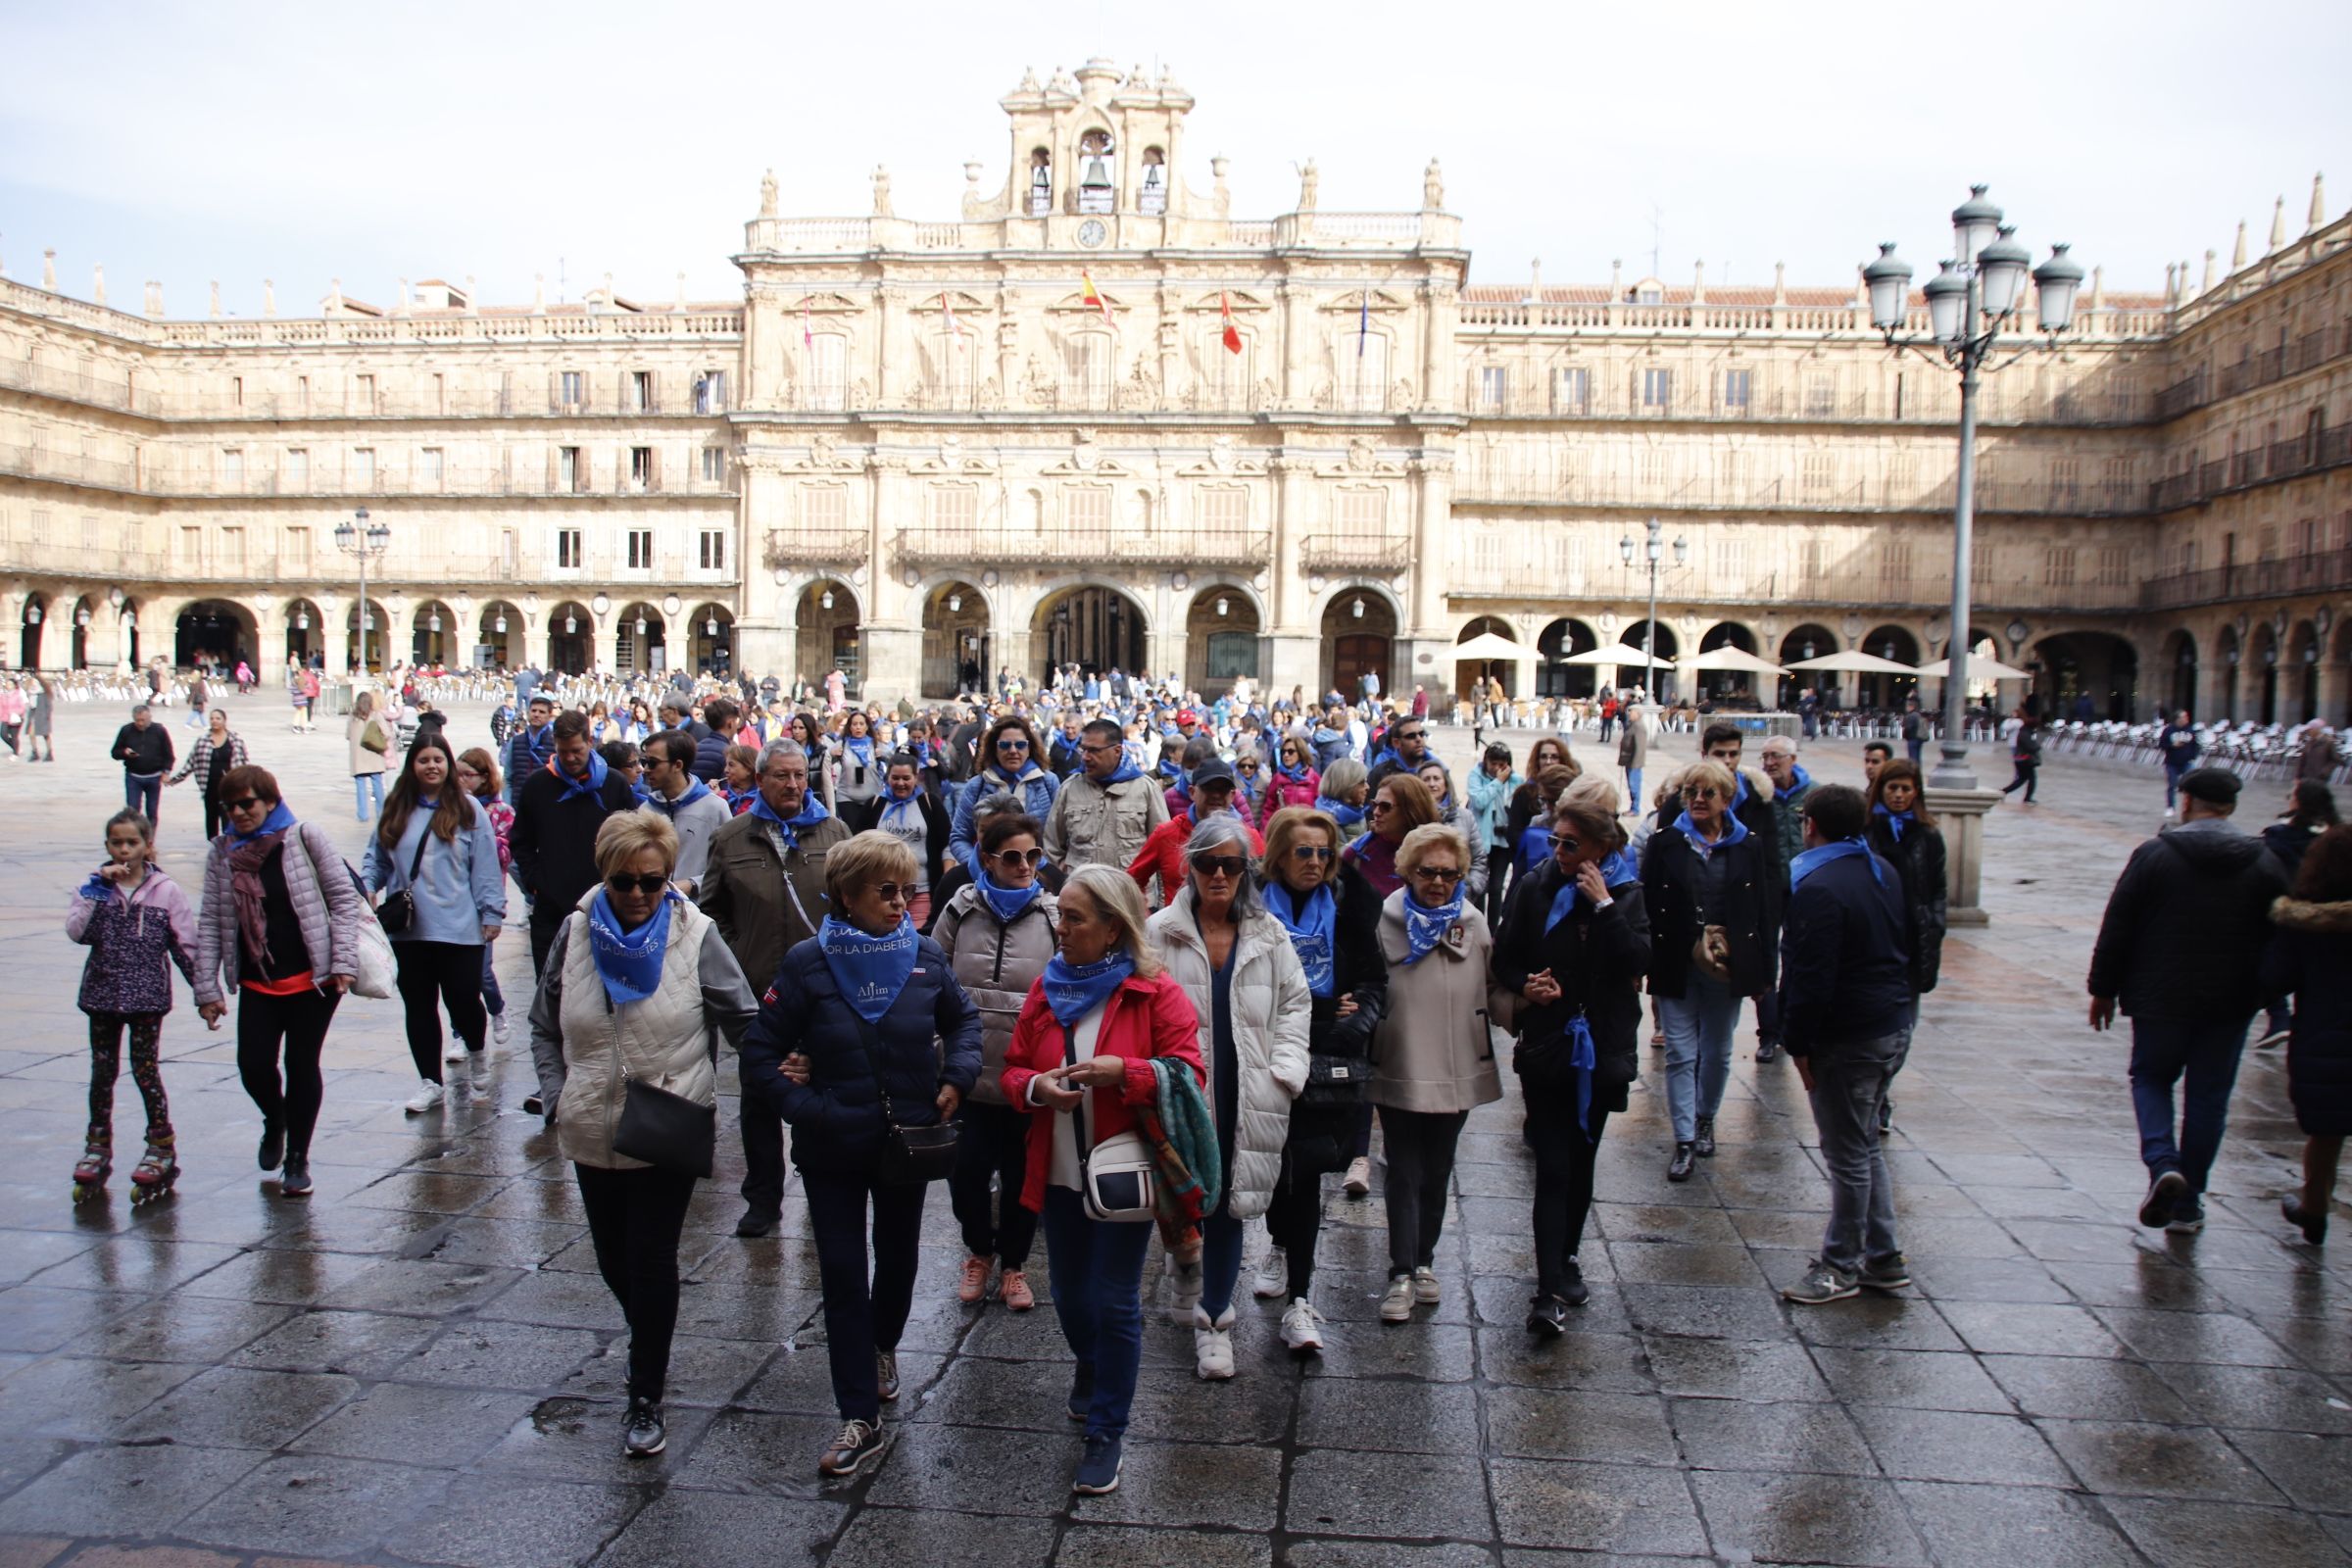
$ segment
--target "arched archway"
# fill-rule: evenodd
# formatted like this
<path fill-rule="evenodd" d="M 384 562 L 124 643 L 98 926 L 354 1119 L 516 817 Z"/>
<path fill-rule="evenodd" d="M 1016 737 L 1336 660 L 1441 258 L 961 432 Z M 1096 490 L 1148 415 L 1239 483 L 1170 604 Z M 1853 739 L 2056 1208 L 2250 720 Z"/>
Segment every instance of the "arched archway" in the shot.
<path fill-rule="evenodd" d="M 837 667 L 843 672 L 848 692 L 861 691 L 861 613 L 857 594 L 847 582 L 829 577 L 809 583 L 800 595 L 797 613 L 797 677 L 822 690 L 829 673 Z"/>
<path fill-rule="evenodd" d="M 2252 628 L 2247 645 L 2247 660 L 2254 681 L 2250 717 L 2265 725 L 2279 722 L 2279 674 L 2280 649 L 2275 629 L 2268 621 L 2258 623 Z"/>
<path fill-rule="evenodd" d="M 1901 709 L 1906 699 L 1919 696 L 1918 676 L 1877 673 L 1861 675 L 1858 683 L 1860 707 L 1888 712 Z M 1903 664 L 1916 665 L 1923 662 L 1917 638 L 1908 628 L 1885 623 L 1871 630 L 1863 640 L 1860 651 Z"/>
<path fill-rule="evenodd" d="M 688 624 L 691 666 L 694 672 L 724 676 L 732 672 L 735 616 L 727 607 L 710 601 L 693 610 Z"/>
<path fill-rule="evenodd" d="M 307 598 L 295 598 L 285 608 L 283 631 L 285 662 L 291 669 L 310 667 L 315 659 L 322 662 L 326 643 L 326 619 L 317 604 Z"/>
<path fill-rule="evenodd" d="M 1839 648 L 1839 641 L 1829 628 L 1818 623 L 1806 622 L 1795 627 L 1782 638 L 1779 645 L 1777 662 L 1787 665 L 1832 654 Z M 1810 689 L 1824 700 L 1824 706 L 1832 706 L 1838 685 L 1834 677 L 1825 679 L 1821 671 L 1795 670 L 1778 678 L 1778 707 L 1793 710 L 1801 704 L 1803 691 Z"/>
<path fill-rule="evenodd" d="M 662 612 L 656 605 L 636 601 L 622 609 L 616 621 L 615 638 L 615 668 L 618 673 L 655 674 L 667 668 L 667 624 Z"/>
<path fill-rule="evenodd" d="M 519 662 L 516 656 L 524 647 L 525 618 L 521 611 L 511 603 L 494 600 L 482 608 L 477 625 L 477 650 L 486 650 L 486 654 L 476 653 L 494 668 L 509 669 L 517 667 Z"/>
<path fill-rule="evenodd" d="M 1475 682 L 1481 682 L 1491 673 L 1501 681 L 1505 694 L 1514 699 L 1520 696 L 1517 663 L 1511 660 L 1456 659 L 1450 672 L 1451 690 L 1465 704 Z M 1456 635 L 1457 647 L 1481 636 L 1493 635 L 1514 643 L 1519 642 L 1519 632 L 1507 619 L 1493 614 L 1472 618 Z"/>
<path fill-rule="evenodd" d="M 368 602 L 368 613 L 366 618 L 366 642 L 364 659 L 361 641 L 362 616 L 360 604 L 355 600 L 345 613 L 345 656 L 347 668 L 382 671 L 388 664 L 388 640 L 393 622 L 383 602 L 371 597 Z"/>
<path fill-rule="evenodd" d="M 443 666 L 464 662 L 450 657 L 460 645 L 463 634 L 463 624 L 459 616 L 444 602 L 434 599 L 419 603 L 413 612 L 409 662 L 419 667 Z"/>
<path fill-rule="evenodd" d="M 1392 695 L 1396 686 L 1394 669 L 1394 652 L 1398 623 L 1395 606 L 1383 592 L 1361 587 L 1339 590 L 1328 602 L 1321 620 L 1323 672 L 1326 691 L 1338 691 L 1346 702 L 1356 702 L 1362 695 L 1362 679 L 1367 673 L 1377 677 L 1381 695 Z"/>
<path fill-rule="evenodd" d="M 988 690 L 995 669 L 993 616 L 984 591 L 967 581 L 954 580 L 932 587 L 924 597 L 921 620 L 923 635 L 921 692 L 932 697 Z"/>
<path fill-rule="evenodd" d="M 1696 682 L 1700 690 L 1720 702 L 1730 700 L 1741 706 L 1758 703 L 1754 693 L 1760 677 L 1754 671 L 1716 669 L 1697 671 Z M 1759 653 L 1756 634 L 1741 622 L 1719 621 L 1700 634 L 1696 652 L 1703 654 L 1725 648 L 1733 648 L 1751 655 Z"/>
<path fill-rule="evenodd" d="M 2281 682 L 2285 690 L 2286 719 L 2291 722 L 2303 723 L 2319 716 L 2321 705 L 2320 693 L 2322 645 L 2314 622 L 2307 620 L 2297 623 L 2288 635 L 2280 662 L 2286 672 Z"/>
<path fill-rule="evenodd" d="M 2220 681 L 2218 705 L 2223 722 L 2233 723 L 2238 722 L 2240 706 L 2239 675 L 2243 658 L 2243 646 L 2234 625 L 2225 625 L 2217 639 L 2215 668 Z"/>
<path fill-rule="evenodd" d="M 1252 597 L 1227 584 L 1204 586 L 1195 596 L 1187 613 L 1185 687 L 1212 699 L 1230 690 L 1236 679 L 1247 677 L 1254 683 L 1260 678 L 1260 616 Z"/>
<path fill-rule="evenodd" d="M 2170 633 L 2163 642 L 2161 658 L 2167 685 L 2166 705 L 2162 716 L 2168 718 L 2177 711 L 2187 710 L 2193 715 L 2198 708 L 2196 695 L 2199 664 L 2197 645 L 2191 633 L 2182 627 Z"/>
<path fill-rule="evenodd" d="M 172 658 L 175 666 L 186 667 L 202 664 L 208 668 L 231 669 L 239 659 L 253 660 L 259 643 L 258 629 L 250 611 L 230 601 L 202 600 L 185 605 L 176 619 Z"/>
<path fill-rule="evenodd" d="M 85 595 L 74 605 L 70 623 L 71 639 L 70 666 L 75 669 L 87 669 L 90 662 L 90 629 L 94 614 L 94 607 Z"/>
<path fill-rule="evenodd" d="M 1051 592 L 1039 601 L 1032 617 L 1033 678 L 1049 679 L 1054 668 L 1076 662 L 1083 672 L 1118 669 L 1131 674 L 1147 673 L 1147 619 L 1141 605 L 1116 589 L 1081 583 Z"/>
<path fill-rule="evenodd" d="M 575 601 L 564 601 L 551 609 L 547 624 L 547 670 L 551 673 L 578 674 L 586 672 L 592 664 L 596 626 L 594 614 L 588 607 Z"/>
<path fill-rule="evenodd" d="M 2137 652 L 2131 643 L 2119 635 L 2103 631 L 2080 630 L 2043 638 L 2034 649 L 2035 681 L 2034 687 L 2043 717 L 2054 720 L 2130 718 L 2137 710 Z M 2269 681 L 2266 705 L 2276 707 L 2276 679 Z"/>
<path fill-rule="evenodd" d="M 141 662 L 140 621 L 145 612 L 142 602 L 126 597 L 118 610 L 119 641 L 118 662 L 136 667 Z"/>
<path fill-rule="evenodd" d="M 40 668 L 42 662 L 42 625 L 50 611 L 50 601 L 46 595 L 34 593 L 27 595 L 21 616 L 19 667 L 29 670 Z"/>
<path fill-rule="evenodd" d="M 1536 695 L 1542 698 L 1591 698 L 1596 687 L 1596 672 L 1590 666 L 1568 664 L 1566 659 L 1600 646 L 1596 631 L 1584 620 L 1564 616 L 1545 625 L 1538 640 L 1539 662 Z"/>
<path fill-rule="evenodd" d="M 1616 666 L 1613 683 L 1617 686 L 1649 689 L 1654 701 L 1673 701 L 1678 691 L 1676 672 L 1672 666 L 1679 653 L 1679 639 L 1672 626 L 1662 619 L 1655 622 L 1643 619 L 1630 623 L 1621 639 L 1626 646 L 1646 651 L 1650 645 L 1648 640 L 1654 623 L 1656 638 L 1654 674 L 1655 686 L 1651 688 L 1652 665 L 1647 662 Z"/>

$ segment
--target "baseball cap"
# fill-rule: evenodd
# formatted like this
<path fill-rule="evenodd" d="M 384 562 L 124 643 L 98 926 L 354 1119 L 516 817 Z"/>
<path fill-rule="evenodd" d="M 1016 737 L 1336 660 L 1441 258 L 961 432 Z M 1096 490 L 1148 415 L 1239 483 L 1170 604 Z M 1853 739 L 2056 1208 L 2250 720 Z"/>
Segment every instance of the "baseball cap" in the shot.
<path fill-rule="evenodd" d="M 1238 787 L 1237 775 L 1231 765 L 1220 759 L 1210 758 L 1195 768 L 1191 776 L 1191 784 L 1197 790 L 1211 782 L 1219 782 Z"/>

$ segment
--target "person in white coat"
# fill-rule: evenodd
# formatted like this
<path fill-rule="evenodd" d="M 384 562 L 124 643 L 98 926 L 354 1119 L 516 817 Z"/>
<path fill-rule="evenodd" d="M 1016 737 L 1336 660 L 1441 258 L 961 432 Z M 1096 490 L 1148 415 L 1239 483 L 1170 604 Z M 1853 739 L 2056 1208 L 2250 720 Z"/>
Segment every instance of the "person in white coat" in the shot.
<path fill-rule="evenodd" d="M 1228 1379 L 1235 1373 L 1231 1330 L 1247 1222 L 1267 1210 L 1279 1175 L 1293 1102 L 1307 1083 L 1312 1004 L 1307 978 L 1287 930 L 1267 909 L 1255 886 L 1251 839 L 1240 819 L 1217 813 L 1201 820 L 1185 846 L 1187 880 L 1170 905 L 1152 917 L 1148 929 L 1170 976 L 1184 987 L 1197 1011 L 1202 1059 L 1208 1064 L 1209 1096 L 1222 1165 L 1218 1206 L 1203 1219 L 1200 1262 L 1177 1271 L 1177 1308 L 1194 1326 L 1199 1377 Z"/>

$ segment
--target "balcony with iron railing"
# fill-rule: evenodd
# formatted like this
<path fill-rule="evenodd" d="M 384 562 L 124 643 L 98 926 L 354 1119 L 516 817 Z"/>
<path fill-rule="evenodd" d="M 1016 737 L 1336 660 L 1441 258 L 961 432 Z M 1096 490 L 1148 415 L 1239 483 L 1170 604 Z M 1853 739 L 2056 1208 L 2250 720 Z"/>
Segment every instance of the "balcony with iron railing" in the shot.
<path fill-rule="evenodd" d="M 1299 565 L 1308 571 L 1365 572 L 1387 574 L 1401 572 L 1410 564 L 1412 545 L 1410 537 L 1391 534 L 1325 533 L 1304 536 L 1298 543 Z"/>
<path fill-rule="evenodd" d="M 1452 499 L 1455 507 L 1504 506 L 1554 509 L 1836 513 L 1948 513 L 1955 504 L 1955 480 L 1948 478 L 1930 483 L 1875 477 L 1782 475 L 1759 479 L 1728 479 L 1713 474 L 1652 480 L 1617 473 L 1547 477 L 1471 467 L 1457 472 Z M 2145 511 L 2145 486 L 2131 482 L 2058 480 L 2045 477 L 2008 479 L 1993 474 L 1977 480 L 1975 503 L 1979 513 L 2093 517 L 2131 515 Z"/>
<path fill-rule="evenodd" d="M 1590 366 L 1582 390 L 1545 379 L 1532 364 L 1498 389 L 1473 366 L 1465 382 L 1463 408 L 1472 419 L 1601 421 L 1890 423 L 1921 426 L 1955 426 L 1958 418 L 1957 387 L 1911 377 L 1901 389 L 1798 385 L 1758 374 L 1743 393 L 1728 389 L 1720 370 L 1690 369 L 1675 375 L 1664 393 L 1622 367 Z M 2143 394 L 2092 386 L 2049 393 L 2024 384 L 2007 388 L 1996 382 L 1980 393 L 1979 417 L 1986 425 L 2124 426 L 2149 419 L 2152 401 Z"/>
<path fill-rule="evenodd" d="M 2159 421 L 2171 420 L 2207 405 L 2266 387 L 2352 354 L 2352 322 L 2303 334 L 2298 339 L 2248 356 L 2220 368 L 2206 365 L 2156 392 L 2152 416 Z"/>
<path fill-rule="evenodd" d="M 1098 563 L 1141 565 L 1259 567 L 1272 562 L 1272 538 L 1264 531 L 1052 528 L 1033 530 L 979 527 L 971 528 L 902 528 L 895 537 L 898 559 L 910 565 L 926 567 L 965 564 L 1018 565 L 1029 562 L 1075 566 Z"/>
<path fill-rule="evenodd" d="M 2352 550 L 2335 550 L 2174 573 L 2145 580 L 2139 586 L 2139 607 L 2151 610 L 2177 609 L 2303 593 L 2340 593 L 2352 589 Z"/>
<path fill-rule="evenodd" d="M 1679 573 L 1660 584 L 1660 604 L 1703 606 L 1841 608 L 1860 611 L 1932 610 L 1950 605 L 1950 575 L 1863 569 L 1808 571 L 1798 568 L 1752 574 Z M 1635 606 L 1642 602 L 1648 589 L 1643 571 L 1560 571 L 1549 558 L 1532 552 L 1521 557 L 1456 564 L 1447 576 L 1448 598 L 1543 599 Z M 1989 571 L 1980 574 L 1971 592 L 1983 612 L 2121 611 L 2137 606 L 2137 589 L 2117 579 L 2059 582 L 2003 576 Z"/>
<path fill-rule="evenodd" d="M 2311 431 L 2303 437 L 2258 446 L 2225 459 L 2211 461 L 2150 483 L 2146 505 L 2148 511 L 2165 512 L 2202 504 L 2227 494 L 2321 474 L 2352 464 L 2352 421 Z"/>
<path fill-rule="evenodd" d="M 864 562 L 868 553 L 866 532 L 861 528 L 825 529 L 799 527 L 774 527 L 765 531 L 761 564 L 771 572 L 806 565 L 843 566 Z"/>
<path fill-rule="evenodd" d="M 378 497 L 694 498 L 732 499 L 737 493 L 731 478 L 702 479 L 699 467 L 689 467 L 685 479 L 662 473 L 641 480 L 623 469 L 602 486 L 567 484 L 541 465 L 519 465 L 513 468 L 446 468 L 437 474 L 420 467 L 332 470 L 322 465 L 301 473 L 282 468 L 253 468 L 241 473 L 195 472 L 28 447 L 0 445 L 0 474 L 130 494 L 184 499 L 229 500 L 278 498 L 364 499 Z"/>

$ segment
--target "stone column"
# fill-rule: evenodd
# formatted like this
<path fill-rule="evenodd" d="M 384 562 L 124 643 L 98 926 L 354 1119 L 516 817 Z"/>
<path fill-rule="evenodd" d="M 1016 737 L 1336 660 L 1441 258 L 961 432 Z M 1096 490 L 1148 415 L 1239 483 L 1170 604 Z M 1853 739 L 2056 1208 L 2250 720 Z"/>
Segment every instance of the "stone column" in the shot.
<path fill-rule="evenodd" d="M 1927 809 L 1938 819 L 1946 848 L 1948 891 L 1947 920 L 1950 925 L 1980 927 L 1990 923 L 1981 900 L 1984 817 L 2004 798 L 1996 788 L 1941 789 L 1931 787 L 1923 792 Z"/>
<path fill-rule="evenodd" d="M 617 651 L 620 604 L 616 599 L 612 608 L 601 615 L 596 613 L 592 606 L 590 612 L 594 619 L 591 662 L 593 669 L 610 672 L 617 669 L 618 650 Z"/>

